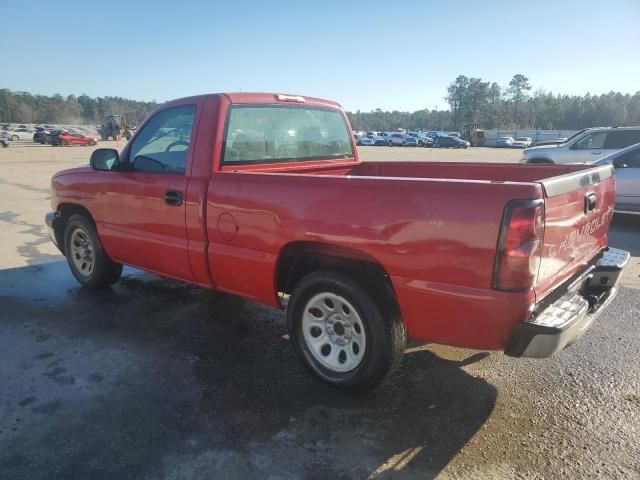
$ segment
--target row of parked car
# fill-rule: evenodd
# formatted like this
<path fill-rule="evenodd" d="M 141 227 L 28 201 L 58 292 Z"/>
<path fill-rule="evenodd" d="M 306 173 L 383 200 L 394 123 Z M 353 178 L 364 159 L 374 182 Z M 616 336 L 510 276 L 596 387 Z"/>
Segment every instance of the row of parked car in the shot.
<path fill-rule="evenodd" d="M 355 133 L 356 142 L 358 146 L 382 146 L 421 147 L 444 148 L 468 148 L 471 143 L 456 136 L 439 131 L 430 131 L 428 132 L 411 132 L 407 133 L 399 132 L 377 132 Z"/>
<path fill-rule="evenodd" d="M 3 147 L 7 147 L 10 141 L 27 140 L 31 140 L 35 143 L 57 146 L 80 145 L 92 146 L 98 144 L 98 138 L 85 135 L 79 132 L 72 131 L 48 125 L 31 128 L 24 125 L 20 125 L 14 128 L 9 128 L 8 124 L 0 125 L 0 143 Z"/>

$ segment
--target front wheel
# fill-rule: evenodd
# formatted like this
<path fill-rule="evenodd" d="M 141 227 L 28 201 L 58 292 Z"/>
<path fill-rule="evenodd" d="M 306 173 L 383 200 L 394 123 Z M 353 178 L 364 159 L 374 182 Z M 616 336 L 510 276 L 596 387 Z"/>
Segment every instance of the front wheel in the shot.
<path fill-rule="evenodd" d="M 292 292 L 287 310 L 288 328 L 296 353 L 306 367 L 317 377 L 334 387 L 349 391 L 362 391 L 372 389 L 396 368 L 402 357 L 406 343 L 406 332 L 393 298 L 386 286 L 382 286 L 384 293 L 376 296 L 378 304 L 368 293 L 349 277 L 333 271 L 319 271 L 305 276 Z"/>
<path fill-rule="evenodd" d="M 389 141 L 388 144 L 389 147 L 393 147 L 393 142 L 391 141 Z"/>
<path fill-rule="evenodd" d="M 70 217 L 66 225 L 64 238 L 65 252 L 70 269 L 75 277 L 81 285 L 91 288 L 105 288 L 110 286 L 120 278 L 122 271 L 122 265 L 111 260 L 103 249 L 94 224 L 84 216 L 78 214 Z"/>
<path fill-rule="evenodd" d="M 17 135 L 13 135 L 11 138 L 12 141 L 16 141 L 20 139 L 19 138 Z"/>

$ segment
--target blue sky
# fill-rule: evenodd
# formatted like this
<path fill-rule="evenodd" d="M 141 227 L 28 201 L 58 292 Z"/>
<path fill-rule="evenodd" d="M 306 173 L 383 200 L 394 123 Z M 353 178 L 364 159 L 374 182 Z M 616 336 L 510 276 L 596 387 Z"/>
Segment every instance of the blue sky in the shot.
<path fill-rule="evenodd" d="M 640 0 L 523 1 L 472 1 L 456 0 L 389 2 L 308 1 L 277 2 L 247 1 L 223 2 L 194 0 L 176 1 L 49 1 L 21 0 L 3 2 L 0 36 L 4 59 L 0 68 L 0 88 L 46 94 L 112 96 L 161 101 L 200 93 L 226 91 L 269 91 L 295 93 L 337 100 L 348 110 L 445 108 L 446 86 L 462 73 L 507 85 L 514 73 L 527 75 L 534 90 L 540 88 L 557 93 L 579 94 L 618 91 L 633 93 L 640 90 Z"/>

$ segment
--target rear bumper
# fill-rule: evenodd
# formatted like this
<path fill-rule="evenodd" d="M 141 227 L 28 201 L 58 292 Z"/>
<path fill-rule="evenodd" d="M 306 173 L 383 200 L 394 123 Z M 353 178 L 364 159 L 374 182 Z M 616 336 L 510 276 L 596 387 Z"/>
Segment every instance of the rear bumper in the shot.
<path fill-rule="evenodd" d="M 608 247 L 596 264 L 573 282 L 566 293 L 550 303 L 536 307 L 533 317 L 517 326 L 511 339 L 505 350 L 506 355 L 517 357 L 547 358 L 570 345 L 580 338 L 616 296 L 617 292 L 616 285 L 623 269 L 628 262 L 630 256 L 629 252 Z"/>

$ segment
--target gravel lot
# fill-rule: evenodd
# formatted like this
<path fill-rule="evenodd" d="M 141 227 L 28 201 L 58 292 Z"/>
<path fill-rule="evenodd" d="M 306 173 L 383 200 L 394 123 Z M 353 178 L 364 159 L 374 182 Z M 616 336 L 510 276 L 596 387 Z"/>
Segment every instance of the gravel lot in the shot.
<path fill-rule="evenodd" d="M 499 354 L 420 344 L 412 345 L 394 378 L 377 391 L 362 397 L 346 396 L 314 382 L 297 362 L 287 340 L 283 314 L 240 299 L 175 283 L 128 268 L 118 286 L 107 292 L 81 291 L 46 233 L 42 217 L 49 208 L 49 179 L 56 170 L 87 163 L 92 148 L 57 148 L 18 142 L 0 151 L 0 301 L 0 479 L 102 479 L 125 478 L 163 479 L 210 478 L 436 478 L 640 478 L 640 218 L 614 218 L 609 244 L 632 251 L 634 258 L 624 277 L 619 297 L 579 343 L 548 360 L 512 359 Z M 521 151 L 489 149 L 449 150 L 365 147 L 359 149 L 366 160 L 397 159 L 517 161 Z"/>

